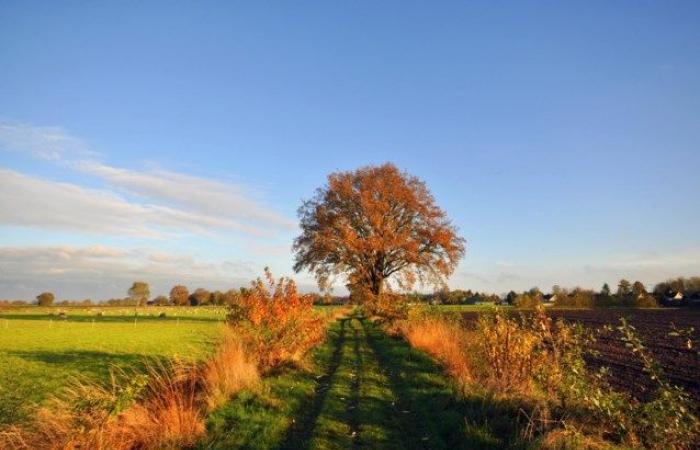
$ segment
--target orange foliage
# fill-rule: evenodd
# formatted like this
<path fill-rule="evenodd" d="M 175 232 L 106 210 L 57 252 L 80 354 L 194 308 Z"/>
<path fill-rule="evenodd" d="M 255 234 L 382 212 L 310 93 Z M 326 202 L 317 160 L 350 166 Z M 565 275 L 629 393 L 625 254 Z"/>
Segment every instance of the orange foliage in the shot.
<path fill-rule="evenodd" d="M 265 273 L 266 280 L 259 279 L 252 283 L 251 288 L 242 292 L 234 304 L 230 306 L 228 321 L 250 349 L 250 353 L 258 355 L 260 370 L 265 371 L 285 363 L 295 363 L 300 361 L 303 355 L 323 338 L 324 322 L 313 310 L 313 297 L 306 295 L 300 295 L 293 280 L 282 277 L 276 282 L 267 267 Z"/>
<path fill-rule="evenodd" d="M 334 314 L 325 319 L 313 311 L 312 297 L 298 294 L 295 283 L 291 279 L 281 278 L 276 283 L 266 268 L 266 283 L 259 279 L 252 283 L 252 287 L 241 294 L 230 308 L 228 319 L 230 326 L 213 356 L 200 364 L 187 364 L 177 361 L 166 364 L 157 361 L 150 364 L 146 373 L 113 371 L 111 387 L 89 382 L 76 382 L 73 387 L 61 392 L 39 411 L 32 430 L 8 429 L 0 431 L 0 448 L 63 450 L 91 449 L 98 450 L 172 449 L 194 446 L 205 431 L 204 419 L 207 413 L 221 405 L 240 390 L 255 386 L 259 380 L 259 370 L 266 371 L 285 363 L 298 362 L 309 349 L 322 340 L 326 324 Z"/>
<path fill-rule="evenodd" d="M 390 163 L 374 167 L 365 167 L 354 171 L 333 173 L 328 178 L 328 185 L 318 191 L 314 198 L 304 203 L 300 209 L 302 233 L 294 242 L 296 272 L 306 269 L 314 271 L 320 284 L 324 287 L 333 275 L 340 274 L 347 275 L 351 289 L 360 286 L 366 288 L 374 295 L 381 295 L 386 280 L 392 277 L 402 287 L 410 287 L 417 281 L 440 283 L 452 273 L 464 253 L 464 242 L 443 211 L 435 204 L 434 199 L 424 183 L 417 178 L 401 171 Z"/>

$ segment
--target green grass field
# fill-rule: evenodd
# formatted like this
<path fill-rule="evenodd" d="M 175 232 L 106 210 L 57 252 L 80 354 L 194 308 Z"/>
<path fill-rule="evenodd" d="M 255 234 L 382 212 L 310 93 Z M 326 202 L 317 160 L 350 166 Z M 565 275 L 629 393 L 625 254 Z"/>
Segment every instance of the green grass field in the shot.
<path fill-rule="evenodd" d="M 225 313 L 224 308 L 189 308 L 167 307 L 131 308 L 123 307 L 77 308 L 47 308 L 30 307 L 5 309 L 0 314 L 0 425 L 26 422 L 37 406 L 50 395 L 69 383 L 72 377 L 83 377 L 94 380 L 108 380 L 110 367 L 140 367 L 146 358 L 179 358 L 192 360 L 204 357 L 213 347 L 222 330 Z M 66 313 L 65 319 L 57 315 L 62 311 Z M 162 311 L 166 317 L 158 317 Z"/>

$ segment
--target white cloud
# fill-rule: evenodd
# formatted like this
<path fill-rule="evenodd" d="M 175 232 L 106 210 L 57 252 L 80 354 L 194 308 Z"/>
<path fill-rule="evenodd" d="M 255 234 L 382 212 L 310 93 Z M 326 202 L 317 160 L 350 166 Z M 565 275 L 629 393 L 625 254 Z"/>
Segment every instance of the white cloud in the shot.
<path fill-rule="evenodd" d="M 47 227 L 73 228 L 84 225 L 89 230 L 120 234 L 155 236 L 160 235 L 144 223 L 176 229 L 182 228 L 202 234 L 227 229 L 254 235 L 268 235 L 279 229 L 292 229 L 296 223 L 254 199 L 241 187 L 235 184 L 164 170 L 133 170 L 111 166 L 94 160 L 95 155 L 84 142 L 59 127 L 40 127 L 22 123 L 0 122 L 0 149 L 25 153 L 57 163 L 62 167 L 95 177 L 106 183 L 105 189 L 99 191 L 65 183 L 55 183 L 8 171 L 10 179 L 3 181 L 3 188 L 20 190 L 4 192 L 3 201 L 19 204 L 27 199 L 30 207 L 1 215 L 0 220 L 9 218 L 11 224 L 23 226 L 41 226 L 45 223 Z M 78 222 L 86 215 L 95 220 L 96 225 Z M 135 196 L 137 201 L 128 201 L 116 192 Z M 92 213 L 88 210 L 75 211 L 77 206 L 92 209 Z"/>
<path fill-rule="evenodd" d="M 43 159 L 56 161 L 69 157 L 88 157 L 96 155 L 80 140 L 70 135 L 62 127 L 48 126 L 36 126 L 24 123 L 3 121 L 0 124 L 0 147 L 10 151 L 23 152 Z"/>
<path fill-rule="evenodd" d="M 137 279 L 150 283 L 154 294 L 167 293 L 174 284 L 183 283 L 192 289 L 199 287 L 224 290 L 245 285 L 261 271 L 250 263 L 235 261 L 211 262 L 198 260 L 188 255 L 180 255 L 139 248 L 122 249 L 97 245 L 87 247 L 65 246 L 44 246 L 0 247 L 0 295 L 4 298 L 17 298 L 32 299 L 39 291 L 48 290 L 56 293 L 59 298 L 81 299 L 87 297 L 98 299 L 124 296 L 131 283 Z"/>
<path fill-rule="evenodd" d="M 256 229 L 242 225 L 228 218 L 181 210 L 161 205 L 134 203 L 108 191 L 85 188 L 74 184 L 41 179 L 5 169 L 0 169 L 0 224 L 18 226 L 77 231 L 83 233 L 97 233 L 111 235 L 122 235 L 152 238 L 161 238 L 178 233 L 209 234 L 214 230 L 236 230 L 256 233 Z"/>
<path fill-rule="evenodd" d="M 279 226 L 287 228 L 295 227 L 295 223 L 263 206 L 249 198 L 240 187 L 227 183 L 164 170 L 148 171 L 127 170 L 92 161 L 81 161 L 74 164 L 77 169 L 105 180 L 112 185 L 152 201 L 158 201 L 207 214 L 221 216 L 248 223 L 252 226 Z"/>

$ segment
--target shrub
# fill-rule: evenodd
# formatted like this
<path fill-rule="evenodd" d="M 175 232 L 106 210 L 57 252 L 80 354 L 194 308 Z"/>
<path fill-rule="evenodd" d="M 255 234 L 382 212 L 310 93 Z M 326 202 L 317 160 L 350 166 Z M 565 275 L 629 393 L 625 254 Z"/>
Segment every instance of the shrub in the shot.
<path fill-rule="evenodd" d="M 694 415 L 692 402 L 684 391 L 668 382 L 661 368 L 644 346 L 632 326 L 623 320 L 619 330 L 625 343 L 639 358 L 647 375 L 657 383 L 657 390 L 651 401 L 637 402 L 626 394 L 614 391 L 608 383 L 606 368 L 593 373 L 586 367 L 584 356 L 594 337 L 584 333 L 582 328 L 548 318 L 541 306 L 534 314 L 511 317 L 498 311 L 481 315 L 474 330 L 467 329 L 458 321 L 443 315 L 412 311 L 407 321 L 398 322 L 398 328 L 411 345 L 433 355 L 458 382 L 465 394 L 484 393 L 487 398 L 498 397 L 521 405 L 520 409 L 528 418 L 528 424 L 522 432 L 528 441 L 540 434 L 539 444 L 545 448 L 594 447 L 601 446 L 601 436 L 610 441 L 628 446 L 664 449 L 690 449 L 698 438 L 699 429 L 698 420 Z"/>
<path fill-rule="evenodd" d="M 265 272 L 266 282 L 259 278 L 251 284 L 251 288 L 243 292 L 229 308 L 227 322 L 243 340 L 251 354 L 259 355 L 259 369 L 264 372 L 285 363 L 298 363 L 308 350 L 322 340 L 324 333 L 324 321 L 313 311 L 312 297 L 300 295 L 293 280 L 282 277 L 276 283 L 270 271 L 266 267 Z"/>

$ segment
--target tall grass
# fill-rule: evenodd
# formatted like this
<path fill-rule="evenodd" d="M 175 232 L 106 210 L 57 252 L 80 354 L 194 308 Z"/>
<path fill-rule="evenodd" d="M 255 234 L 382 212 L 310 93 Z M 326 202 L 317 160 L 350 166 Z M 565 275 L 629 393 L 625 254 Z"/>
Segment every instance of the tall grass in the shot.
<path fill-rule="evenodd" d="M 457 320 L 434 311 L 417 309 L 412 311 L 407 320 L 395 322 L 394 328 L 413 346 L 435 357 L 458 384 L 464 396 L 480 396 L 487 402 L 494 399 L 515 404 L 527 421 L 520 431 L 523 442 L 537 440 L 539 446 L 550 448 L 560 448 L 615 445 L 661 449 L 691 449 L 700 437 L 697 418 L 693 414 L 692 403 L 682 390 L 668 383 L 658 365 L 652 359 L 631 327 L 624 322 L 620 328 L 621 339 L 639 355 L 646 371 L 658 386 L 655 398 L 646 402 L 640 402 L 623 393 L 614 391 L 607 382 L 604 371 L 593 372 L 586 367 L 584 356 L 593 337 L 585 334 L 582 329 L 560 321 L 554 322 L 540 309 L 533 315 L 512 317 L 497 311 L 481 315 L 474 329 L 467 329 Z"/>
<path fill-rule="evenodd" d="M 255 360 L 249 357 L 240 341 L 228 332 L 212 358 L 200 364 L 192 364 L 179 361 L 150 361 L 145 372 L 114 370 L 109 386 L 76 380 L 73 385 L 57 394 L 38 412 L 31 431 L 18 434 L 7 434 L 0 442 L 7 448 L 124 450 L 139 449 L 168 449 L 192 447 L 205 432 L 204 420 L 207 412 L 221 405 L 238 391 L 255 386 L 259 379 Z"/>

